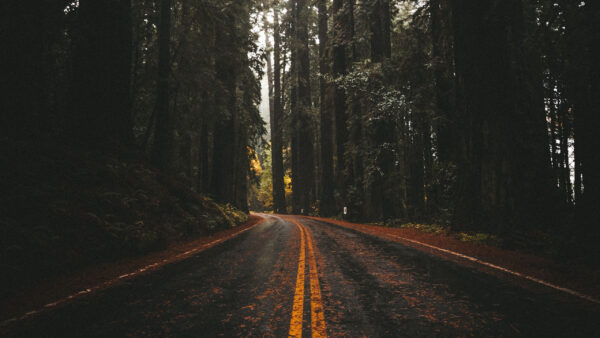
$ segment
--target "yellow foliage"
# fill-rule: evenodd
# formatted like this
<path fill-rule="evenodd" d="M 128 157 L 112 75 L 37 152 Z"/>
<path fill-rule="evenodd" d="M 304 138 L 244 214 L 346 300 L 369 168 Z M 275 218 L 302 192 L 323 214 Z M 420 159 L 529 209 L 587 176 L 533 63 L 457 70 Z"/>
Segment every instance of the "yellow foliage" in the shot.
<path fill-rule="evenodd" d="M 256 176 L 258 176 L 262 175 L 263 169 L 259 159 L 256 152 L 250 147 L 248 147 L 248 152 L 251 158 L 250 163 L 250 167 L 253 172 L 254 172 Z"/>

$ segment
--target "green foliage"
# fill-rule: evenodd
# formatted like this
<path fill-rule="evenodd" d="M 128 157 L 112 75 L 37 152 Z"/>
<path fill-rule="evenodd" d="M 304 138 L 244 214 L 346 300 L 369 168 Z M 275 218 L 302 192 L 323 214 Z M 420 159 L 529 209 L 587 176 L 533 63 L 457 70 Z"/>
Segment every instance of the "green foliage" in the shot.
<path fill-rule="evenodd" d="M 407 229 L 413 229 L 428 233 L 451 235 L 464 242 L 477 243 L 501 247 L 504 242 L 500 237 L 491 234 L 479 232 L 452 232 L 449 227 L 437 224 L 406 223 L 404 223 L 400 220 L 397 220 L 386 223 L 397 228 L 400 223 L 400 228 Z"/>
<path fill-rule="evenodd" d="M 401 224 L 400 228 L 407 228 L 419 230 L 427 233 L 446 234 L 448 233 L 448 228 L 437 224 L 429 224 L 409 223 L 408 223 Z M 394 224 L 393 221 L 392 224 Z"/>
<path fill-rule="evenodd" d="M 247 222 L 248 218 L 248 214 L 244 213 L 230 204 L 228 203 L 219 207 L 222 209 L 223 214 L 229 223 L 231 227 L 237 226 Z"/>
<path fill-rule="evenodd" d="M 476 232 L 474 233 L 470 233 L 460 232 L 457 236 L 460 240 L 466 242 L 479 243 L 497 246 L 502 246 L 502 240 L 497 236 L 485 233 Z"/>

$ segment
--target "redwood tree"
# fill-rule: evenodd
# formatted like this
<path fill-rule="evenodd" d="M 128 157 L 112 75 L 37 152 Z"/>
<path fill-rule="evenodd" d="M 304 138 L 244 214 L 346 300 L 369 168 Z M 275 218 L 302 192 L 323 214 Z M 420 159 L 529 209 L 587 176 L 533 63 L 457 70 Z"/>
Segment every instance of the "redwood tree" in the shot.
<path fill-rule="evenodd" d="M 319 26 L 319 50 L 320 90 L 321 154 L 321 165 L 320 178 L 321 182 L 320 207 L 320 214 L 324 216 L 329 216 L 333 214 L 335 210 L 334 189 L 333 158 L 333 143 L 332 112 L 333 107 L 332 103 L 332 89 L 335 89 L 326 78 L 330 70 L 329 64 L 330 60 L 328 53 L 328 25 L 327 0 L 319 0 L 317 6 L 318 6 Z"/>
<path fill-rule="evenodd" d="M 277 213 L 286 213 L 286 208 L 285 192 L 284 185 L 283 149 L 282 134 L 282 118 L 283 112 L 281 98 L 282 94 L 281 85 L 281 31 L 279 19 L 279 9 L 276 4 L 274 7 L 274 71 L 273 78 L 274 76 L 273 110 L 273 114 L 271 122 L 271 145 L 272 149 L 273 195 L 274 211 Z"/>
<path fill-rule="evenodd" d="M 457 225 L 468 227 L 485 227 L 493 231 L 502 232 L 519 225 L 539 223 L 545 206 L 544 199 L 548 190 L 547 174 L 548 168 L 544 126 L 544 111 L 537 90 L 540 85 L 530 73 L 539 71 L 525 53 L 524 36 L 523 6 L 520 0 L 498 0 L 494 1 L 458 0 L 452 3 L 455 44 L 455 57 L 457 86 L 457 121 L 461 121 L 461 129 L 458 193 L 457 205 L 454 217 Z"/>
<path fill-rule="evenodd" d="M 130 94 L 131 68 L 131 0 L 109 0 L 105 1 L 81 0 L 77 12 L 77 28 L 73 37 L 72 68 L 73 74 L 71 116 L 69 120 L 71 134 L 78 144 L 83 144 L 93 147 L 101 147 L 111 144 L 132 143 L 131 99 Z"/>

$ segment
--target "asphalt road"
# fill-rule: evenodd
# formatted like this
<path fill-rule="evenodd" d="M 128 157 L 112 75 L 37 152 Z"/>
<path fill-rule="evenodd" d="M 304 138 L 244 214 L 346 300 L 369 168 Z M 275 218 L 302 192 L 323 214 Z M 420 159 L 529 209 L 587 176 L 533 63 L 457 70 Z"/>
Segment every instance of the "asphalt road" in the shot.
<path fill-rule="evenodd" d="M 402 245 L 315 220 L 293 217 L 287 218 L 268 216 L 266 221 L 235 238 L 186 259 L 96 293 L 75 300 L 0 329 L 0 336 L 14 337 L 72 337 L 171 336 L 194 337 L 271 336 L 280 337 L 290 335 L 396 337 L 434 336 L 538 336 L 591 337 L 600 336 L 600 306 L 541 286 L 523 286 L 521 282 L 484 273 L 448 260 Z"/>

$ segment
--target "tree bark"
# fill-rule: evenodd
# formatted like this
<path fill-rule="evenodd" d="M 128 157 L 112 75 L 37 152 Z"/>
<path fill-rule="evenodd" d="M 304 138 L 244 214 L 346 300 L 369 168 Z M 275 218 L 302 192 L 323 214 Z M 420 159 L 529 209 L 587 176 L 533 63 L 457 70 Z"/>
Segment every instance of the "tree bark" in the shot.
<path fill-rule="evenodd" d="M 283 151 L 282 132 L 282 125 L 281 121 L 283 113 L 282 105 L 281 74 L 281 41 L 279 17 L 279 9 L 275 3 L 274 10 L 274 84 L 273 103 L 274 109 L 271 124 L 272 168 L 274 213 L 286 213 L 286 206 L 284 180 Z"/>
<path fill-rule="evenodd" d="M 298 139 L 299 181 L 297 186 L 300 190 L 300 202 L 301 212 L 308 213 L 312 208 L 313 201 L 314 173 L 314 155 L 311 116 L 311 108 L 312 104 L 310 78 L 310 64 L 308 38 L 308 28 L 309 8 L 307 0 L 298 0 L 297 5 L 297 42 L 298 48 L 297 52 L 298 64 L 298 108 L 296 113 L 298 117 Z"/>
<path fill-rule="evenodd" d="M 320 215 L 325 216 L 332 216 L 335 212 L 334 188 L 333 163 L 333 138 L 332 117 L 331 113 L 333 107 L 332 103 L 333 87 L 326 77 L 330 72 L 328 46 L 328 25 L 327 0 L 319 0 L 317 5 L 319 18 L 319 56 L 320 62 L 319 66 L 320 74 L 320 127 L 321 137 L 320 141 L 321 149 L 321 175 L 320 179 L 321 183 L 320 210 Z"/>
<path fill-rule="evenodd" d="M 333 28 L 333 40 L 331 44 L 333 49 L 333 58 L 332 77 L 337 80 L 346 75 L 348 70 L 347 53 L 347 47 L 351 37 L 349 33 L 349 29 L 351 25 L 350 16 L 350 10 L 353 9 L 354 0 L 347 1 L 341 0 L 334 0 L 332 5 L 333 19 L 334 23 Z M 348 135 L 346 123 L 347 123 L 347 114 L 346 93 L 340 84 L 336 84 L 334 90 L 335 143 L 336 149 L 335 174 L 335 182 L 338 195 L 345 206 L 346 186 L 347 181 L 345 171 L 346 163 L 345 159 L 346 145 Z"/>
<path fill-rule="evenodd" d="M 455 133 L 456 127 L 454 113 L 454 103 L 453 66 L 453 62 L 451 58 L 452 48 L 448 40 L 452 36 L 451 29 L 448 22 L 449 18 L 449 11 L 447 2 L 439 0 L 430 0 L 431 29 L 432 45 L 432 54 L 434 71 L 436 102 L 436 112 L 438 116 L 438 122 L 436 123 L 437 137 L 437 151 L 439 159 L 442 163 L 456 162 L 457 135 Z"/>
<path fill-rule="evenodd" d="M 104 1 L 82 0 L 79 4 L 77 17 L 79 30 L 74 33 L 72 59 L 73 75 L 72 116 L 69 130 L 75 142 L 93 148 L 104 147 L 111 145 L 131 144 L 133 138 L 132 131 L 130 89 L 132 49 L 131 2 L 127 0 L 116 0 Z"/>
<path fill-rule="evenodd" d="M 480 227 L 485 224 L 491 232 L 508 232 L 520 226 L 530 226 L 542 223 L 547 204 L 543 197 L 549 195 L 550 181 L 546 182 L 547 177 L 547 145 L 544 129 L 544 113 L 536 75 L 540 73 L 531 59 L 525 54 L 523 8 L 520 0 L 498 0 L 492 1 L 459 0 L 452 2 L 455 45 L 455 57 L 459 107 L 460 115 L 457 120 L 463 121 L 459 175 L 457 206 L 455 212 L 455 225 L 467 227 Z"/>
<path fill-rule="evenodd" d="M 290 47 L 290 69 L 289 73 L 290 89 L 289 97 L 290 101 L 290 133 L 291 167 L 292 201 L 292 213 L 297 214 L 302 210 L 300 204 L 302 192 L 300 173 L 299 136 L 299 120 L 297 111 L 298 109 L 298 46 L 297 37 L 298 5 L 296 1 L 292 1 L 288 3 L 290 7 L 289 13 L 290 21 L 288 36 Z"/>
<path fill-rule="evenodd" d="M 598 149 L 600 149 L 600 139 L 597 134 L 600 126 L 600 84 L 598 80 L 600 76 L 600 66 L 598 62 L 600 55 L 600 4 L 596 1 L 588 1 L 583 8 L 583 21 L 581 25 L 587 29 L 582 32 L 585 37 L 585 44 L 582 49 L 587 70 L 583 89 L 585 94 L 584 103 L 579 111 L 579 116 L 575 116 L 579 121 L 578 138 L 577 142 L 583 189 L 582 197 L 578 208 L 581 214 L 581 224 L 586 231 L 590 231 L 591 237 L 597 240 L 600 236 L 598 225 L 600 221 L 600 179 L 600 161 L 598 157 Z M 596 257 L 600 256 L 597 248 Z"/>
<path fill-rule="evenodd" d="M 237 54 L 229 51 L 236 49 L 235 19 L 230 7 L 224 14 L 223 22 L 216 28 L 216 35 L 217 47 L 221 55 L 228 55 L 215 59 L 215 68 L 216 78 L 220 80 L 223 85 L 218 87 L 215 97 L 216 105 L 222 110 L 216 112 L 213 140 L 213 152 L 211 182 L 211 193 L 215 200 L 222 203 L 235 203 L 235 187 L 236 183 L 234 174 L 235 168 L 236 149 L 235 123 L 237 111 L 237 100 L 236 93 L 237 79 L 236 75 L 238 71 Z"/>
<path fill-rule="evenodd" d="M 391 26 L 390 5 L 389 0 L 374 0 L 369 8 L 370 14 L 370 23 L 371 37 L 370 41 L 371 45 L 371 60 L 374 62 L 382 62 L 386 58 L 391 58 L 391 40 L 390 36 L 391 30 Z"/>
<path fill-rule="evenodd" d="M 169 78 L 171 70 L 171 54 L 170 50 L 171 34 L 171 0 L 161 0 L 160 19 L 158 29 L 158 41 L 159 49 L 158 72 L 157 90 L 156 107 L 156 119 L 154 139 L 151 156 L 154 164 L 160 169 L 165 172 L 170 172 L 172 167 L 173 135 L 173 118 L 169 110 Z"/>

